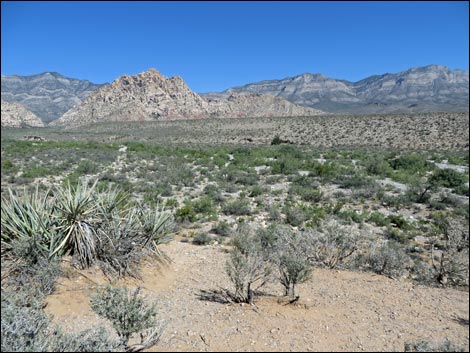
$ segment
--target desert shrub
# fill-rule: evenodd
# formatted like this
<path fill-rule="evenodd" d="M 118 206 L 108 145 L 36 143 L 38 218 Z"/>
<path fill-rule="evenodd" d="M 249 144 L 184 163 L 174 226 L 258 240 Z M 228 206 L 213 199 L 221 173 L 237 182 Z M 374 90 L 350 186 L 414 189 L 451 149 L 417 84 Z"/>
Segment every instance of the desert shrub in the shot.
<path fill-rule="evenodd" d="M 469 196 L 469 186 L 465 185 L 466 184 L 462 184 L 457 186 L 454 188 L 454 193 L 456 193 L 458 195 Z"/>
<path fill-rule="evenodd" d="M 97 164 L 89 160 L 82 160 L 78 165 L 76 169 L 76 172 L 81 175 L 90 174 L 92 174 L 98 171 L 99 167 Z"/>
<path fill-rule="evenodd" d="M 268 220 L 273 221 L 279 221 L 281 217 L 281 214 L 278 207 L 272 205 L 268 205 L 266 208 L 266 210 L 268 213 Z"/>
<path fill-rule="evenodd" d="M 390 219 L 380 212 L 374 211 L 375 212 L 371 212 L 367 220 L 369 222 L 375 223 L 377 226 L 384 227 L 388 226 L 390 223 Z"/>
<path fill-rule="evenodd" d="M 318 227 L 308 231 L 305 234 L 305 238 L 308 243 L 309 249 L 309 260 L 312 264 L 323 267 L 334 268 L 342 263 L 353 254 L 358 248 L 358 235 L 350 228 L 346 227 L 333 218 L 329 218 L 322 221 Z"/>
<path fill-rule="evenodd" d="M 387 220 L 388 219 L 390 224 L 394 225 L 398 228 L 402 230 L 407 231 L 412 230 L 414 227 L 403 217 L 404 216 L 391 214 L 387 216 Z"/>
<path fill-rule="evenodd" d="M 447 339 L 445 339 L 439 343 L 435 343 L 425 340 L 421 340 L 413 342 L 407 341 L 404 345 L 404 351 L 407 352 L 465 352 L 468 350 L 464 347 L 458 346 L 451 342 Z"/>
<path fill-rule="evenodd" d="M 299 161 L 295 159 L 291 159 L 286 157 L 282 157 L 282 158 L 276 160 L 272 162 L 270 162 L 271 170 L 271 174 L 279 174 L 288 175 L 296 173 L 299 169 L 300 167 L 300 163 Z"/>
<path fill-rule="evenodd" d="M 212 230 L 214 233 L 224 237 L 230 236 L 232 232 L 230 224 L 225 221 L 219 221 L 212 229 Z"/>
<path fill-rule="evenodd" d="M 51 340 L 51 347 L 48 351 L 63 352 L 125 352 L 126 350 L 124 346 L 118 341 L 111 337 L 108 331 L 102 327 L 89 329 L 76 333 L 65 333 L 57 327 Z"/>
<path fill-rule="evenodd" d="M 378 158 L 374 158 L 372 159 L 368 159 L 364 162 L 364 166 L 367 173 L 371 175 L 375 175 L 379 176 L 386 177 L 390 176 L 393 172 L 393 168 L 390 165 L 388 161 Z"/>
<path fill-rule="evenodd" d="M 231 251 L 230 258 L 226 264 L 226 271 L 235 288 L 235 292 L 233 295 L 234 300 L 238 302 L 252 303 L 254 299 L 255 291 L 263 286 L 267 281 L 271 273 L 268 264 L 267 254 L 263 250 L 258 238 L 243 227 L 236 232 L 238 233 L 233 240 L 234 249 Z"/>
<path fill-rule="evenodd" d="M 368 177 L 364 175 L 358 173 L 354 173 L 352 174 L 342 175 L 337 177 L 335 181 L 341 188 L 359 188 L 367 186 L 371 184 L 371 179 Z"/>
<path fill-rule="evenodd" d="M 374 272 L 391 278 L 398 279 L 403 276 L 408 266 L 409 258 L 402 249 L 400 245 L 392 241 L 389 241 L 384 244 L 372 247 L 369 253 L 364 258 L 366 267 L 367 267 Z"/>
<path fill-rule="evenodd" d="M 173 208 L 171 209 L 178 207 L 179 204 L 177 200 L 173 198 L 170 198 L 166 200 L 165 204 L 165 208 Z"/>
<path fill-rule="evenodd" d="M 40 309 L 40 303 L 25 303 L 25 298 L 17 295 L 6 293 L 5 294 L 2 289 L 1 302 L 1 351 L 17 352 L 40 351 L 47 351 L 49 344 L 49 337 L 47 330 L 50 320 Z"/>
<path fill-rule="evenodd" d="M 279 135 L 275 135 L 273 139 L 271 141 L 271 145 L 279 145 L 283 142 L 282 141 Z"/>
<path fill-rule="evenodd" d="M 200 232 L 196 234 L 193 239 L 193 243 L 199 245 L 206 245 L 210 243 L 212 239 L 211 238 L 208 234 L 207 232 Z"/>
<path fill-rule="evenodd" d="M 222 209 L 223 213 L 227 214 L 228 215 L 250 215 L 252 211 L 250 205 L 249 201 L 244 199 L 238 199 L 233 201 L 226 204 Z"/>
<path fill-rule="evenodd" d="M 414 177 L 410 179 L 408 188 L 405 193 L 405 198 L 412 202 L 420 203 L 424 203 L 430 200 L 430 193 L 436 189 L 436 185 L 434 183 L 430 182 L 429 178 L 425 177 Z"/>
<path fill-rule="evenodd" d="M 459 187 L 467 181 L 465 174 L 456 171 L 451 169 L 437 169 L 430 178 L 430 182 L 435 185 L 443 187 L 452 188 Z"/>
<path fill-rule="evenodd" d="M 249 197 L 256 197 L 261 195 L 265 192 L 264 188 L 259 185 L 255 185 L 253 186 L 252 186 L 248 189 L 248 193 Z"/>
<path fill-rule="evenodd" d="M 217 204 L 222 204 L 225 200 L 217 185 L 211 184 L 209 184 L 204 188 L 203 193 L 205 195 Z"/>
<path fill-rule="evenodd" d="M 287 228 L 281 228 L 277 230 L 277 236 L 275 240 L 275 251 L 274 256 L 271 260 L 277 266 L 279 273 L 279 279 L 285 290 L 285 295 L 288 295 L 295 299 L 296 296 L 296 285 L 304 282 L 310 279 L 312 274 L 312 266 L 308 259 L 310 250 L 309 245 L 302 233 L 289 231 Z"/>
<path fill-rule="evenodd" d="M 340 211 L 337 214 L 338 218 L 340 218 L 350 223 L 351 221 L 359 224 L 363 222 L 367 217 L 367 214 L 358 211 L 358 210 L 351 209 L 348 209 Z"/>
<path fill-rule="evenodd" d="M 183 222 L 195 222 L 197 219 L 197 215 L 191 203 L 192 202 L 185 201 L 185 205 L 182 207 L 176 210 L 176 212 L 175 216 L 177 220 L 178 221 L 182 223 Z"/>
<path fill-rule="evenodd" d="M 5 285 L 13 290 L 29 292 L 28 293 L 37 300 L 39 300 L 52 293 L 55 287 L 57 277 L 62 273 L 59 262 L 54 260 L 50 260 L 47 258 L 40 258 L 37 262 L 33 263 L 25 261 L 21 258 L 17 259 L 15 255 L 12 262 L 2 258 L 2 270 L 9 274 L 5 278 Z"/>
<path fill-rule="evenodd" d="M 295 194 L 299 195 L 301 199 L 305 201 L 314 203 L 318 202 L 323 198 L 323 194 L 320 190 L 316 189 L 311 186 L 304 186 L 296 184 L 292 184 L 289 190 L 289 193 Z"/>
<path fill-rule="evenodd" d="M 211 198 L 205 196 L 198 199 L 191 201 L 191 204 L 195 212 L 199 214 L 203 214 L 209 216 L 213 216 L 216 212 L 214 204 Z"/>
<path fill-rule="evenodd" d="M 127 275 L 135 277 L 139 277 L 138 272 L 138 264 L 146 255 L 145 249 L 141 248 L 141 241 L 139 241 L 139 228 L 136 220 L 132 219 L 138 216 L 134 213 L 130 213 L 127 218 L 114 218 L 107 221 L 99 230 L 100 245 L 97 252 L 97 257 L 106 273 L 119 277 Z"/>
<path fill-rule="evenodd" d="M 144 298 L 140 295 L 141 287 L 131 291 L 124 287 L 108 285 L 99 289 L 97 293 L 93 295 L 90 300 L 92 310 L 101 316 L 109 320 L 119 336 L 123 345 L 128 346 L 129 340 L 133 334 L 140 333 L 141 339 L 141 345 L 147 348 L 157 343 L 162 333 L 162 323 L 157 323 L 155 304 L 146 304 Z"/>
<path fill-rule="evenodd" d="M 436 274 L 434 268 L 429 264 L 425 261 L 418 257 L 413 260 L 414 262 L 410 272 L 410 278 L 419 283 L 427 285 L 436 285 Z"/>
<path fill-rule="evenodd" d="M 31 352 L 52 351 L 62 352 L 66 351 L 75 352 L 96 352 L 125 351 L 120 343 L 110 338 L 108 332 L 102 328 L 96 329 L 91 329 L 74 334 L 69 334 L 65 333 L 57 326 L 51 324 L 51 318 L 42 311 L 42 302 L 34 300 L 34 295 L 26 290 L 19 293 L 4 292 L 2 289 L 1 302 L 1 352 Z"/>
<path fill-rule="evenodd" d="M 469 277 L 469 258 L 468 254 L 469 244 L 469 235 L 468 220 L 460 216 L 456 216 L 449 217 L 446 213 L 438 212 L 432 214 L 436 232 L 433 238 L 433 243 L 431 247 L 431 253 L 432 265 L 435 272 L 435 278 L 437 282 L 443 285 L 468 285 Z M 440 244 L 441 251 L 435 251 L 435 247 Z M 440 237 L 445 237 L 443 242 L 438 241 Z"/>
<path fill-rule="evenodd" d="M 295 227 L 297 227 L 303 224 L 308 218 L 307 214 L 306 213 L 302 208 L 293 206 L 287 206 L 287 205 L 283 207 L 283 212 L 285 213 L 286 219 L 286 223 L 291 225 Z"/>
<path fill-rule="evenodd" d="M 422 174 L 428 170 L 432 170 L 436 167 L 431 162 L 427 161 L 427 158 L 423 155 L 414 152 L 412 153 L 403 155 L 393 159 L 389 160 L 389 163 L 392 168 L 396 170 L 404 170 L 412 174 Z"/>

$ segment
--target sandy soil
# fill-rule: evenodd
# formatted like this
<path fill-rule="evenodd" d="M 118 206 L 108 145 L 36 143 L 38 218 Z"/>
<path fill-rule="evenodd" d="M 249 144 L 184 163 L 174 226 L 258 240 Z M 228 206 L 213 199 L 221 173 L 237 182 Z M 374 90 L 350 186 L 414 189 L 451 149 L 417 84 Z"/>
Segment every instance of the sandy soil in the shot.
<path fill-rule="evenodd" d="M 217 292 L 231 286 L 224 269 L 228 256 L 226 247 L 220 245 L 208 246 L 198 246 L 176 241 L 161 247 L 173 260 L 165 269 L 147 263 L 142 270 L 143 280 L 127 279 L 119 282 L 130 287 L 142 285 L 148 298 L 157 302 L 160 318 L 166 321 L 167 325 L 160 342 L 148 351 L 403 351 L 405 342 L 425 339 L 434 342 L 447 338 L 460 346 L 469 347 L 469 293 L 452 289 L 428 288 L 403 281 L 399 282 L 375 274 L 333 270 L 315 269 L 311 280 L 299 286 L 300 302 L 296 305 L 288 304 L 282 296 L 282 286 L 273 283 L 263 289 L 264 294 L 256 298 L 254 306 L 229 303 Z M 105 283 L 106 279 L 96 268 L 82 271 L 69 270 L 67 276 L 60 278 L 56 292 L 48 297 L 46 311 L 54 315 L 56 321 L 71 330 L 80 330 L 96 325 L 110 326 L 89 309 L 89 296 L 97 285 Z"/>

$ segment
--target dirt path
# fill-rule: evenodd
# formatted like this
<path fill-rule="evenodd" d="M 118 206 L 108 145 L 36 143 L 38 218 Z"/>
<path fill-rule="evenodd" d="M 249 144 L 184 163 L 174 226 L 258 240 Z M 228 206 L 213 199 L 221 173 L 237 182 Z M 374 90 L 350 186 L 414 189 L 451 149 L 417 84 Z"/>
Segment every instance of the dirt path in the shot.
<path fill-rule="evenodd" d="M 148 351 L 403 351 L 405 341 L 413 341 L 424 339 L 435 342 L 446 338 L 460 346 L 469 347 L 469 300 L 468 293 L 455 290 L 414 286 L 410 283 L 394 281 L 385 277 L 366 273 L 318 269 L 314 271 L 312 280 L 299 286 L 301 305 L 286 305 L 277 301 L 283 290 L 280 285 L 272 284 L 265 288 L 266 295 L 258 298 L 255 306 L 226 303 L 221 296 L 208 294 L 220 288 L 231 288 L 224 269 L 228 255 L 222 246 L 199 246 L 175 241 L 161 248 L 174 260 L 169 267 L 162 271 L 148 265 L 143 268 L 143 281 L 125 280 L 127 286 L 144 285 L 145 294 L 158 303 L 159 316 L 168 323 L 159 345 Z M 70 278 L 61 278 L 56 293 L 48 298 L 47 312 L 54 314 L 57 320 L 70 329 L 84 329 L 96 323 L 105 324 L 89 308 L 88 297 L 96 283 L 72 271 Z M 105 279 L 96 269 L 81 271 L 97 283 L 104 283 Z"/>

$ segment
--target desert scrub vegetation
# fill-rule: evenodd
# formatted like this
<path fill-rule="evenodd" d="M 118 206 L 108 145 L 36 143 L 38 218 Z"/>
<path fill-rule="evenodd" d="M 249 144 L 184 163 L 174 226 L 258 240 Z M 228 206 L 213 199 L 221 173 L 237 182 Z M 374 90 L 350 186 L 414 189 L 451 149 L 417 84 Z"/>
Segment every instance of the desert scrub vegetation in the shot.
<path fill-rule="evenodd" d="M 75 186 L 58 186 L 43 193 L 37 187 L 33 192 L 8 190 L 8 194 L 2 195 L 1 212 L 2 276 L 2 319 L 1 323 L 2 351 L 112 351 L 141 350 L 155 344 L 161 335 L 162 325 L 154 325 L 154 310 L 145 308 L 138 292 L 130 293 L 126 302 L 122 289 L 106 289 L 94 299 L 94 310 L 112 321 L 120 337 L 118 342 L 102 328 L 94 328 L 74 334 L 65 333 L 42 311 L 45 297 L 53 292 L 57 278 L 61 273 L 60 260 L 70 254 L 74 266 L 82 269 L 97 263 L 107 273 L 117 277 L 128 275 L 139 278 L 139 264 L 146 258 L 152 258 L 164 263 L 168 258 L 160 250 L 158 245 L 172 241 L 172 214 L 157 207 L 153 209 L 131 201 L 128 195 L 113 186 L 99 192 L 96 187 L 97 181 L 91 184 L 85 179 Z M 128 346 L 128 338 L 139 328 L 141 340 L 137 345 Z M 127 321 L 111 316 L 110 308 L 129 311 L 120 313 Z"/>
<path fill-rule="evenodd" d="M 311 279 L 313 268 L 318 267 L 325 267 L 333 268 L 340 265 L 357 250 L 357 236 L 352 235 L 352 230 L 342 225 L 333 218 L 329 218 L 314 230 L 300 231 L 294 230 L 288 226 L 279 224 L 272 224 L 266 228 L 260 228 L 253 230 L 245 226 L 237 230 L 237 234 L 232 241 L 233 248 L 231 256 L 226 265 L 226 271 L 236 290 L 232 296 L 237 302 L 252 303 L 258 290 L 263 287 L 266 283 L 277 279 L 284 289 L 284 295 L 296 300 L 300 297 L 297 291 L 297 285 Z"/>
<path fill-rule="evenodd" d="M 440 267 L 440 251 L 448 252 L 445 231 L 435 225 L 434 215 L 442 211 L 446 218 L 459 216 L 468 227 L 468 150 L 421 150 L 361 147 L 329 147 L 287 144 L 268 145 L 279 130 L 269 135 L 263 145 L 219 144 L 162 144 L 135 125 L 126 125 L 131 131 L 139 131 L 139 138 L 128 134 L 114 134 L 123 138 L 116 144 L 101 136 L 78 131 L 63 133 L 45 130 L 52 141 L 19 141 L 12 132 L 2 138 L 2 196 L 9 197 L 8 187 L 17 192 L 25 185 L 31 194 L 35 191 L 30 185 L 41 184 L 40 191 L 43 195 L 50 189 L 49 199 L 53 198 L 56 185 L 66 189 L 69 183 L 76 186 L 85 173 L 99 181 L 94 189 L 97 193 L 104 193 L 112 186 L 134 197 L 133 205 L 117 208 L 118 219 L 101 221 L 99 216 L 91 223 L 103 249 L 90 257 L 90 261 L 106 262 L 107 271 L 118 275 L 137 271 L 135 265 L 121 264 L 133 243 L 120 247 L 115 245 L 138 236 L 145 216 L 124 211 L 134 208 L 160 209 L 160 205 L 175 213 L 178 227 L 191 229 L 193 236 L 210 229 L 210 237 L 217 235 L 220 242 L 229 242 L 235 232 L 225 236 L 224 225 L 217 229 L 219 219 L 233 225 L 243 218 L 249 224 L 283 223 L 297 231 L 315 231 L 325 219 L 333 217 L 344 226 L 369 229 L 376 244 L 392 240 L 416 263 L 425 264 L 436 277 Z M 371 252 L 370 245 L 360 241 L 358 250 L 346 260 Z M 63 232 L 66 226 L 54 218 L 54 229 Z M 23 242 L 23 252 L 38 257 L 25 246 L 34 242 Z M 113 127 L 107 124 L 96 128 L 111 132 Z M 87 225 L 83 223 L 81 237 L 85 239 Z M 126 153 L 118 152 L 121 144 L 127 147 Z M 38 173 L 49 173 L 42 176 L 34 175 L 36 166 Z M 446 285 L 456 285 L 454 281 L 448 280 Z M 66 240 L 70 253 L 75 252 Z M 60 245 L 60 241 L 54 244 L 53 251 Z M 83 247 L 76 250 L 76 262 L 80 251 Z M 50 249 L 38 251 L 49 254 Z M 359 267 L 371 270 L 370 265 Z M 448 257 L 444 255 L 444 269 Z M 416 238 L 424 239 L 418 245 Z M 282 138 L 292 140 L 283 133 Z"/>
<path fill-rule="evenodd" d="M 1 300 L 1 352 L 30 352 L 57 351 L 94 352 L 125 351 L 121 343 L 113 338 L 106 330 L 101 327 L 92 328 L 73 334 L 64 332 L 60 327 L 52 323 L 52 318 L 46 315 L 42 310 L 43 303 L 27 291 L 18 292 L 2 291 Z"/>
<path fill-rule="evenodd" d="M 23 261 L 34 264 L 43 259 L 55 259 L 71 254 L 73 263 L 80 268 L 85 268 L 96 262 L 103 264 L 106 269 L 112 268 L 119 275 L 136 275 L 134 269 L 139 260 L 149 255 L 159 259 L 163 257 L 157 246 L 172 240 L 172 214 L 157 208 L 151 209 L 139 204 L 132 205 L 127 202 L 128 196 L 113 187 L 99 193 L 96 189 L 97 180 L 91 185 L 85 180 L 75 186 L 57 187 L 43 194 L 37 189 L 32 194 L 25 191 L 21 193 L 10 190 L 7 196 L 2 195 L 1 212 L 2 221 L 1 230 L 2 256 L 10 254 L 18 257 Z"/>
<path fill-rule="evenodd" d="M 405 342 L 404 347 L 404 352 L 465 352 L 467 351 L 465 347 L 456 345 L 449 340 L 445 339 L 440 342 L 433 342 L 428 340 L 410 341 Z"/>
<path fill-rule="evenodd" d="M 121 345 L 128 351 L 140 351 L 155 345 L 159 340 L 163 332 L 165 323 L 156 319 L 157 311 L 156 313 L 155 304 L 147 304 L 145 299 L 141 294 L 142 287 L 137 288 L 132 292 L 125 287 L 119 286 L 107 285 L 98 289 L 97 293 L 92 296 L 90 300 L 92 310 L 101 316 L 109 320 L 119 337 Z M 138 333 L 140 337 L 140 342 L 129 345 L 130 338 Z"/>

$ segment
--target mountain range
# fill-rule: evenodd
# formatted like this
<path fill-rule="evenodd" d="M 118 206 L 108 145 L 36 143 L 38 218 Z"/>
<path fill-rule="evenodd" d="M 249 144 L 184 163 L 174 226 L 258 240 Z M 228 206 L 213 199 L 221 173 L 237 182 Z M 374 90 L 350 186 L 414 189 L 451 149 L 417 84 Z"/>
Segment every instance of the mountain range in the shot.
<path fill-rule="evenodd" d="M 167 78 L 154 69 L 135 75 L 123 75 L 109 84 L 96 84 L 89 81 L 70 78 L 51 72 L 31 76 L 1 75 L 2 113 L 5 102 L 20 104 L 28 110 L 9 107 L 10 115 L 9 122 L 21 112 L 28 115 L 27 121 L 33 122 L 31 112 L 44 122 L 53 125 L 73 126 L 102 121 L 125 120 L 160 120 L 196 118 L 298 116 L 309 116 L 329 113 L 342 114 L 404 113 L 446 111 L 468 111 L 469 99 L 469 71 L 450 69 L 444 66 L 430 65 L 423 67 L 417 67 L 395 74 L 374 75 L 356 82 L 334 79 L 321 74 L 308 73 L 279 80 L 270 80 L 229 88 L 225 91 L 198 94 L 190 90 L 181 77 Z M 17 122 L 15 126 L 21 126 L 26 124 Z"/>
<path fill-rule="evenodd" d="M 452 70 L 444 66 L 430 65 L 422 67 L 415 67 L 405 71 L 394 74 L 375 75 L 356 82 L 334 79 L 321 74 L 312 74 L 308 73 L 279 80 L 268 80 L 237 87 L 230 88 L 222 92 L 204 93 L 204 97 L 219 98 L 235 93 L 252 93 L 267 94 L 284 98 L 293 103 L 322 110 L 326 112 L 348 114 L 396 113 L 448 111 L 468 111 L 469 101 L 469 72 L 461 70 Z"/>
<path fill-rule="evenodd" d="M 28 76 L 10 75 L 12 76 L 1 75 L 1 98 L 6 101 L 20 104 L 38 116 L 45 123 L 57 119 L 61 116 L 73 106 L 79 103 L 91 93 L 103 85 L 101 84 L 96 84 L 89 81 L 65 77 L 58 73 L 54 72 L 47 72 L 37 75 Z"/>

